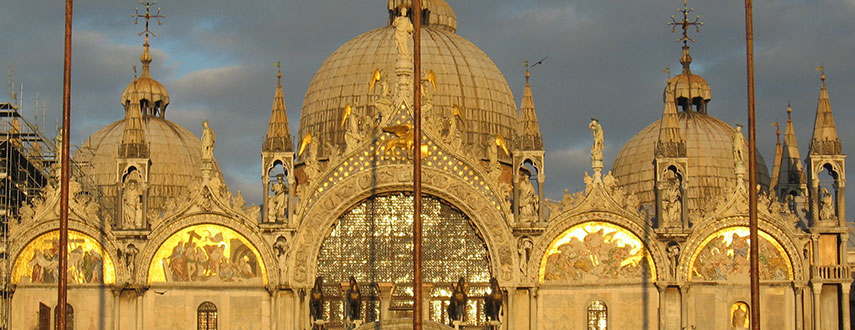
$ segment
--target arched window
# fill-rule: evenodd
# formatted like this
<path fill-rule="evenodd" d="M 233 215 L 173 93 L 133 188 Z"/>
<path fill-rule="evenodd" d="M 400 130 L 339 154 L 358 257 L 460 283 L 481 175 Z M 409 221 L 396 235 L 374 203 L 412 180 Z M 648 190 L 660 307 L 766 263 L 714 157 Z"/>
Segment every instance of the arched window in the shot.
<path fill-rule="evenodd" d="M 587 310 L 587 330 L 607 330 L 608 320 L 607 306 L 604 302 L 600 301 L 593 301 L 589 306 Z"/>
<path fill-rule="evenodd" d="M 197 312 L 197 330 L 217 330 L 217 307 L 212 303 L 206 301 L 199 305 Z"/>
<path fill-rule="evenodd" d="M 66 330 L 74 330 L 74 312 L 73 308 L 70 304 L 66 304 Z M 60 321 L 59 315 L 59 311 L 58 307 L 59 306 L 55 307 L 54 316 L 55 329 L 58 329 L 59 319 Z"/>
<path fill-rule="evenodd" d="M 747 303 L 743 302 L 735 302 L 731 307 L 731 329 L 735 330 L 744 329 L 749 329 L 750 325 L 750 309 Z"/>

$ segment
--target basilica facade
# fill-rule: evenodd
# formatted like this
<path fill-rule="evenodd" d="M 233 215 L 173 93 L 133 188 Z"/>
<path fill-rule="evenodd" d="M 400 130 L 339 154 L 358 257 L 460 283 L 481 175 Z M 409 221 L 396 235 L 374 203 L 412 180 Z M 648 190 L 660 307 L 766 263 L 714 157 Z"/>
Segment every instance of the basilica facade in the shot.
<path fill-rule="evenodd" d="M 69 281 L 70 329 L 311 329 L 310 293 L 318 278 L 323 278 L 323 322 L 326 329 L 345 329 L 344 294 L 353 275 L 362 293 L 361 322 L 364 328 L 406 329 L 413 312 L 413 291 L 422 289 L 428 328 L 447 329 L 452 284 L 463 278 L 468 298 L 463 329 L 485 328 L 484 298 L 494 277 L 504 293 L 501 329 L 748 329 L 751 308 L 760 308 L 763 329 L 850 329 L 850 287 L 852 282 L 845 211 L 845 160 L 835 126 L 825 76 L 821 76 L 814 132 L 803 161 L 790 119 L 770 170 L 758 159 L 758 187 L 748 187 L 747 144 L 740 127 L 732 127 L 707 112 L 712 95 L 708 82 L 691 71 L 692 55 L 686 45 L 681 56 L 682 72 L 664 83 L 662 114 L 624 145 L 611 169 L 603 167 L 603 140 L 609 129 L 595 119 L 566 124 L 591 133 L 591 170 L 578 178 L 586 188 L 554 202 L 543 195 L 548 169 L 528 72 L 522 98 L 518 104 L 503 74 L 483 51 L 457 33 L 457 16 L 445 0 L 423 0 L 423 9 L 412 11 L 409 0 L 392 0 L 377 7 L 390 13 L 386 25 L 355 37 L 335 51 L 319 69 L 305 92 L 298 133 L 291 136 L 279 72 L 277 76 L 268 130 L 260 147 L 262 206 L 247 205 L 241 194 L 226 185 L 214 154 L 216 124 L 202 123 L 199 136 L 168 119 L 169 93 L 152 75 L 148 38 L 140 58 L 142 70 L 120 95 L 125 116 L 91 135 L 72 158 L 81 166 L 70 186 Z M 58 185 L 51 183 L 21 206 L 20 216 L 10 221 L 6 284 L 4 318 L 7 329 L 32 329 L 55 324 L 59 198 Z M 413 152 L 423 157 L 424 287 L 412 287 Z M 749 244 L 760 244 L 761 306 L 749 305 Z M 413 84 L 412 13 L 424 17 L 421 84 Z M 748 190 L 758 189 L 759 242 L 748 242 Z M 413 92 L 421 90 L 422 145 L 414 147 Z"/>

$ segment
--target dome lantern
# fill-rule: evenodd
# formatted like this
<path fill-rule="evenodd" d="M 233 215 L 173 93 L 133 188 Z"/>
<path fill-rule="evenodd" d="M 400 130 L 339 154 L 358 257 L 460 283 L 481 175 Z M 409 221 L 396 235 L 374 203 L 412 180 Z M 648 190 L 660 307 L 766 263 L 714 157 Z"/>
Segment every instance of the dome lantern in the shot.
<path fill-rule="evenodd" d="M 165 87 L 159 82 L 150 76 L 150 66 L 152 59 L 150 52 L 149 36 L 155 36 L 157 35 L 149 30 L 149 21 L 152 19 L 157 19 L 158 24 L 162 24 L 160 20 L 164 16 L 160 14 L 160 7 L 155 15 L 151 13 L 150 8 L 151 3 L 145 2 L 145 13 L 141 14 L 138 7 L 137 12 L 134 16 L 136 19 L 143 18 L 145 21 L 145 30 L 139 34 L 145 36 L 145 41 L 143 45 L 143 52 L 140 57 L 142 68 L 142 72 L 139 78 L 136 77 L 125 89 L 121 97 L 121 103 L 126 111 L 131 103 L 139 104 L 143 118 L 150 116 L 157 116 L 164 118 L 166 108 L 170 101 L 169 94 Z"/>
<path fill-rule="evenodd" d="M 696 32 L 700 32 L 700 28 L 703 24 L 698 15 L 692 20 L 689 19 L 689 14 L 693 12 L 695 8 L 689 8 L 684 0 L 684 7 L 676 10 L 682 14 L 682 19 L 678 20 L 675 16 L 671 16 L 671 21 L 668 25 L 672 27 L 672 34 L 679 26 L 682 30 L 682 36 L 676 40 L 683 43 L 682 54 L 680 61 L 683 67 L 682 73 L 669 79 L 667 91 L 670 90 L 671 94 L 666 93 L 665 98 L 673 98 L 676 104 L 684 111 L 694 111 L 702 113 L 707 113 L 707 106 L 711 98 L 711 94 L 710 87 L 703 77 L 691 73 L 690 66 L 692 62 L 692 57 L 690 53 L 689 41 L 695 42 L 695 39 L 689 37 L 688 33 L 691 28 L 694 28 Z"/>

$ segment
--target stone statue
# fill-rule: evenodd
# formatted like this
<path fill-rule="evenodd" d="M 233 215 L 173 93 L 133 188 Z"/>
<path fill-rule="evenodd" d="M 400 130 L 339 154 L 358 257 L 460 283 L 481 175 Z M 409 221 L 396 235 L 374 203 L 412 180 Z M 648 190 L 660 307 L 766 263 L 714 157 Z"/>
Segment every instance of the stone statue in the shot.
<path fill-rule="evenodd" d="M 288 244 L 287 239 L 283 236 L 279 236 L 273 245 L 274 250 L 275 250 L 277 255 L 280 259 L 284 257 L 288 249 Z"/>
<path fill-rule="evenodd" d="M 129 273 L 131 279 L 135 278 L 135 269 L 136 265 L 135 261 L 137 254 L 138 256 L 139 251 L 133 244 L 129 244 L 125 249 L 124 253 L 125 259 L 125 263 Z"/>
<path fill-rule="evenodd" d="M 598 161 L 602 162 L 603 158 L 604 140 L 604 135 L 602 127 L 597 119 L 592 118 L 592 120 L 589 125 L 589 127 L 592 131 L 593 140 L 593 144 L 591 150 L 591 156 L 592 162 Z"/>
<path fill-rule="evenodd" d="M 359 290 L 359 287 L 357 282 L 352 275 L 349 279 L 349 286 L 346 292 L 346 316 L 350 321 L 359 320 L 361 319 L 361 314 L 362 296 Z"/>
<path fill-rule="evenodd" d="M 131 171 L 128 175 L 123 185 L 122 206 L 122 228 L 129 229 L 135 228 L 138 229 L 143 227 L 142 190 L 140 186 L 141 179 L 139 173 L 136 171 Z"/>
<path fill-rule="evenodd" d="M 737 330 L 748 329 L 748 321 L 749 319 L 748 310 L 745 304 L 740 303 L 737 308 L 733 309 L 731 323 L 731 330 Z"/>
<path fill-rule="evenodd" d="M 414 27 L 407 15 L 408 7 L 402 7 L 400 11 L 400 15 L 395 18 L 392 25 L 395 29 L 395 36 L 396 48 L 397 48 L 399 57 L 409 57 L 410 55 L 409 45 L 410 35 L 412 34 Z"/>
<path fill-rule="evenodd" d="M 361 117 L 355 112 L 351 112 L 346 119 L 347 123 L 347 128 L 345 132 L 345 154 L 355 150 L 357 146 L 361 143 L 363 138 L 361 130 L 359 123 Z"/>
<path fill-rule="evenodd" d="M 304 161 L 304 172 L 309 181 L 312 182 L 315 180 L 320 173 L 321 169 L 318 159 L 318 141 L 312 141 L 308 146 L 308 151 Z"/>
<path fill-rule="evenodd" d="M 465 315 L 464 311 L 468 300 L 468 296 L 465 289 L 466 286 L 465 279 L 461 277 L 456 285 L 452 283 L 452 291 L 449 305 L 447 311 L 449 315 L 449 318 L 452 322 L 452 327 L 454 321 L 463 321 L 464 315 Z"/>
<path fill-rule="evenodd" d="M 836 219 L 834 207 L 834 202 L 832 196 L 827 188 L 822 188 L 820 195 L 821 199 L 820 204 L 821 204 L 820 209 L 820 220 L 831 220 Z"/>
<path fill-rule="evenodd" d="M 456 151 L 460 151 L 462 147 L 463 142 L 462 135 L 462 129 L 459 121 L 463 119 L 459 116 L 452 114 L 449 120 L 448 131 L 445 137 L 446 142 Z"/>
<path fill-rule="evenodd" d="M 281 174 L 277 176 L 277 182 L 272 187 L 272 192 L 274 193 L 269 204 L 268 211 L 268 218 L 269 222 L 277 222 L 277 220 L 283 219 L 287 216 L 288 200 L 288 189 Z"/>
<path fill-rule="evenodd" d="M 520 179 L 519 198 L 519 204 L 520 216 L 524 217 L 529 216 L 535 216 L 537 206 L 538 198 L 535 194 L 534 188 L 530 180 L 524 177 Z"/>
<path fill-rule="evenodd" d="M 737 167 L 745 167 L 745 159 L 744 155 L 745 149 L 745 142 L 744 137 L 742 133 L 742 125 L 737 125 L 736 131 L 733 138 L 733 154 L 734 162 Z"/>
<path fill-rule="evenodd" d="M 672 180 L 668 187 L 665 188 L 662 204 L 663 204 L 663 212 L 662 216 L 665 227 L 669 227 L 673 228 L 680 227 L 682 223 L 682 203 L 679 182 L 675 179 Z"/>
<path fill-rule="evenodd" d="M 680 247 L 675 243 L 673 243 L 667 247 L 666 253 L 668 258 L 671 263 L 671 271 L 672 279 L 676 280 L 678 272 L 679 263 Z"/>
<path fill-rule="evenodd" d="M 531 254 L 532 250 L 534 246 L 532 239 L 528 237 L 523 237 L 520 241 L 518 245 L 518 252 L 520 260 L 520 269 L 523 275 L 527 275 L 528 265 L 529 260 L 530 262 Z"/>
<path fill-rule="evenodd" d="M 208 120 L 202 122 L 203 127 L 201 140 L 202 142 L 202 161 L 209 161 L 213 160 L 214 147 L 216 139 L 216 136 L 214 132 L 209 126 Z"/>

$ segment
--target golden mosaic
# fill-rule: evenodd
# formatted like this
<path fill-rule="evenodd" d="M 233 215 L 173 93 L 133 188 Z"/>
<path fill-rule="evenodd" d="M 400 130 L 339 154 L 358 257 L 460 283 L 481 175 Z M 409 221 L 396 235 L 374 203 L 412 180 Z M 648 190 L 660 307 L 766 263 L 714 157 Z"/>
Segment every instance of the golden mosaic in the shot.
<path fill-rule="evenodd" d="M 540 283 L 561 283 L 568 284 L 586 282 L 594 282 L 600 280 L 618 280 L 641 279 L 655 281 L 655 266 L 645 246 L 636 235 L 622 227 L 606 222 L 587 222 L 575 226 L 567 230 L 551 243 L 541 263 L 539 274 Z"/>
<path fill-rule="evenodd" d="M 115 283 L 115 268 L 112 260 L 97 239 L 85 234 L 76 231 L 70 230 L 68 234 L 68 284 L 94 284 L 98 283 L 111 284 Z M 51 231 L 40 236 L 28 243 L 16 259 L 12 274 L 12 283 L 25 283 L 40 284 L 57 283 L 59 256 L 58 252 L 59 240 L 59 231 Z"/>
<path fill-rule="evenodd" d="M 729 280 L 748 280 L 750 266 L 749 261 L 749 250 L 750 244 L 748 227 L 739 226 L 726 228 L 708 236 L 694 253 L 689 264 L 691 267 L 688 276 L 689 280 L 724 281 Z M 793 280 L 793 275 L 792 265 L 787 254 L 778 241 L 765 232 L 759 231 L 760 242 L 759 249 L 760 280 Z"/>
<path fill-rule="evenodd" d="M 159 247 L 153 258 L 149 268 L 148 283 L 167 282 L 228 283 L 267 283 L 266 268 L 257 250 L 245 237 L 233 230 L 223 226 L 211 224 L 201 224 L 184 228 L 171 236 Z"/>

